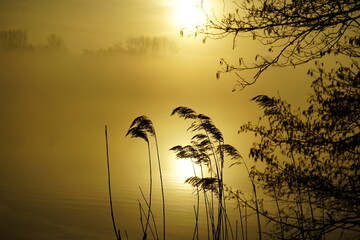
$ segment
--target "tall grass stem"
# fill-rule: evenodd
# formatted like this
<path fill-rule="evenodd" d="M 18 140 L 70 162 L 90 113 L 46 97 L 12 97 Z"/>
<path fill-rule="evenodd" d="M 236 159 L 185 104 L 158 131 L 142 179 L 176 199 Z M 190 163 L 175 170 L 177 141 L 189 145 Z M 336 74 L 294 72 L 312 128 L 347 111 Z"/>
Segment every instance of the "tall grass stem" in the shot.
<path fill-rule="evenodd" d="M 117 240 L 121 240 L 121 236 L 118 230 L 117 229 L 115 221 L 113 207 L 112 196 L 111 185 L 110 166 L 109 149 L 108 136 L 107 129 L 107 125 L 105 125 L 105 131 L 106 149 L 107 166 L 108 184 L 109 199 L 110 205 L 110 209 L 113 226 L 116 237 Z"/>
<path fill-rule="evenodd" d="M 163 210 L 162 208 L 163 218 L 163 240 L 167 239 L 166 238 L 166 217 L 165 200 L 165 196 L 164 191 L 163 180 L 161 164 L 159 152 L 158 146 L 158 142 L 156 134 L 154 134 L 155 139 L 156 147 L 158 162 L 159 172 L 161 188 L 162 198 L 162 204 Z"/>

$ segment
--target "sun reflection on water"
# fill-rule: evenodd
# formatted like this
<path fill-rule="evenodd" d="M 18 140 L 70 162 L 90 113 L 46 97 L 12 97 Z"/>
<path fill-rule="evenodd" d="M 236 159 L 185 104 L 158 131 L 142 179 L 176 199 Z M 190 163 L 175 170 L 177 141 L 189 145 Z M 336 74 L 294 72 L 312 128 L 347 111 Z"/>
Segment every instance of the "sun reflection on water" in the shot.
<path fill-rule="evenodd" d="M 175 162 L 174 167 L 174 174 L 177 180 L 184 182 L 187 178 L 194 176 L 194 167 L 196 170 L 196 166 L 193 165 L 192 160 L 188 158 L 183 158 L 185 159 L 175 159 L 174 162 Z"/>

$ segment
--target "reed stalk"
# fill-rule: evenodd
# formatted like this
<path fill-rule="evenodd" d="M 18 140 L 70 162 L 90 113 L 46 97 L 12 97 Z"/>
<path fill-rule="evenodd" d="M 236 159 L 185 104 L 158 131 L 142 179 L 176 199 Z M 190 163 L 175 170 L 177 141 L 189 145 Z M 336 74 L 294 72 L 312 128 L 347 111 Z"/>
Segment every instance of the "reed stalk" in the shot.
<path fill-rule="evenodd" d="M 206 192 L 206 190 L 203 191 L 204 198 L 204 202 L 206 217 L 207 234 L 207 236 L 208 240 L 210 240 L 209 223 L 209 214 L 208 209 L 209 211 L 208 204 L 209 204 Z M 203 167 L 203 163 L 200 163 L 201 177 L 204 178 Z"/>
<path fill-rule="evenodd" d="M 150 230 L 151 234 L 154 240 L 155 239 L 159 239 L 157 238 L 156 238 L 153 230 L 150 223 L 149 222 L 148 227 Z M 142 206 L 140 202 L 138 200 L 140 209 L 140 214 L 142 214 L 146 215 L 145 211 Z M 147 239 L 147 231 L 146 233 L 144 228 L 142 228 L 144 233 L 143 239 Z"/>
<path fill-rule="evenodd" d="M 244 209 L 245 213 L 245 234 L 246 238 L 244 239 L 248 240 L 248 220 L 247 209 L 247 205 L 244 205 L 245 211 Z"/>
<path fill-rule="evenodd" d="M 281 213 L 281 211 L 279 203 L 279 198 L 277 193 L 276 190 L 275 186 L 273 186 L 274 197 L 277 209 L 279 221 L 280 221 L 280 227 L 281 235 L 281 239 L 285 239 L 284 236 L 284 228 L 282 223 L 283 221 Z"/>
<path fill-rule="evenodd" d="M 152 185 L 153 181 L 152 172 L 152 165 L 151 156 L 150 145 L 148 141 L 147 142 L 148 151 L 149 159 L 149 182 L 150 180 L 149 187 L 149 203 L 147 204 L 148 206 L 148 211 L 145 228 L 145 233 L 143 237 L 143 239 L 146 239 L 147 231 L 147 229 L 149 225 L 149 221 L 151 212 L 152 200 Z"/>
<path fill-rule="evenodd" d="M 159 239 L 157 228 L 157 223 L 156 225 L 155 217 L 151 209 L 150 208 L 150 212 L 152 220 L 154 227 L 156 238 L 153 239 Z M 144 201 L 147 207 L 149 207 L 149 205 L 143 192 L 140 186 L 139 189 L 143 198 Z M 151 227 L 150 223 L 149 224 Z"/>
<path fill-rule="evenodd" d="M 242 240 L 245 240 L 244 233 L 243 218 L 241 208 L 241 204 L 238 197 L 237 200 L 239 212 L 240 223 L 242 238 Z"/>
<path fill-rule="evenodd" d="M 259 199 L 258 201 L 256 186 L 253 177 L 250 173 L 250 171 L 245 161 L 243 161 L 251 183 L 253 189 L 255 205 L 255 210 L 257 218 L 258 236 L 259 240 L 262 240 L 262 234 L 260 218 Z"/>
<path fill-rule="evenodd" d="M 160 180 L 161 187 L 162 201 L 162 206 L 163 228 L 163 239 L 166 240 L 166 219 L 165 202 L 165 198 L 163 180 L 161 164 L 157 138 L 155 130 L 152 122 L 148 117 L 144 116 L 140 116 L 135 118 L 130 126 L 129 130 L 126 134 L 126 136 L 130 135 L 130 137 L 135 138 L 141 138 L 146 141 L 148 150 L 149 160 L 150 183 L 149 190 L 149 200 L 148 207 L 147 222 L 145 226 L 145 231 L 144 238 L 146 238 L 146 232 L 148 227 L 152 204 L 152 190 L 153 184 L 152 163 L 150 145 L 148 135 L 154 137 L 155 141 L 156 149 L 158 164 Z"/>
<path fill-rule="evenodd" d="M 108 188 L 109 196 L 110 210 L 112 222 L 115 234 L 117 240 L 121 240 L 121 238 L 120 231 L 118 231 L 116 226 L 114 214 L 112 198 L 111 184 L 110 167 L 109 149 L 108 136 L 107 129 L 107 125 L 105 125 L 105 131 L 106 149 L 107 168 L 108 182 Z"/>
<path fill-rule="evenodd" d="M 161 164 L 159 152 L 158 145 L 157 135 L 156 134 L 154 130 L 154 135 L 156 146 L 157 156 L 159 172 L 160 182 L 161 186 L 162 202 L 162 206 L 163 224 L 163 240 L 167 239 L 166 238 L 166 215 L 165 202 L 165 198 L 164 189 L 163 180 Z"/>
<path fill-rule="evenodd" d="M 199 216 L 200 198 L 200 190 L 198 185 L 196 186 L 197 196 L 197 202 L 196 209 L 194 205 L 195 219 L 196 219 L 194 231 L 193 238 L 194 240 L 195 238 L 195 234 L 197 238 L 196 239 L 199 240 L 199 227 L 198 229 Z M 194 175 L 196 178 L 196 172 L 194 164 L 194 163 L 191 158 L 190 160 L 192 164 Z"/>

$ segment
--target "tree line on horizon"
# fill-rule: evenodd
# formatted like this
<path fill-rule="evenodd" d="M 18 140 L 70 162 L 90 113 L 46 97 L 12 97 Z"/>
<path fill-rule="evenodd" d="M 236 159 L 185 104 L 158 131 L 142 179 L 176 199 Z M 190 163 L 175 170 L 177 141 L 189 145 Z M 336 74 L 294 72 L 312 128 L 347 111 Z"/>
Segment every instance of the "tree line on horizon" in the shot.
<path fill-rule="evenodd" d="M 152 37 L 148 36 L 142 36 L 138 37 L 131 37 L 127 38 L 126 43 L 119 42 L 108 48 L 101 48 L 97 50 L 84 49 L 82 54 L 86 56 L 95 56 L 118 55 L 158 55 L 162 56 L 173 55 L 178 52 L 178 48 L 175 42 L 163 36 L 156 36 Z M 0 50 L 5 51 L 39 51 L 62 52 L 67 52 L 68 50 L 63 39 L 58 34 L 51 34 L 46 38 L 46 43 L 35 46 L 28 41 L 28 36 L 27 31 L 21 30 L 2 30 L 0 33 Z"/>
<path fill-rule="evenodd" d="M 66 49 L 65 44 L 62 38 L 55 34 L 50 34 L 47 38 L 47 43 L 38 46 L 34 46 L 29 43 L 27 31 L 21 30 L 2 30 L 0 33 L 0 50 L 6 51 L 19 50 L 38 50 L 61 51 L 65 51 Z"/>

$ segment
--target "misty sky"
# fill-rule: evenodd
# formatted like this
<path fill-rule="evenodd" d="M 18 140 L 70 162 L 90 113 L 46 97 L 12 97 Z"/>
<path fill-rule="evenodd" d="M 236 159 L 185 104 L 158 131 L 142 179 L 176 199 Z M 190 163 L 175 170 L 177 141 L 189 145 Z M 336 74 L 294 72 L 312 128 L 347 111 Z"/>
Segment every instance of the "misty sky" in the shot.
<path fill-rule="evenodd" d="M 191 107 L 214 118 L 215 122 L 221 122 L 219 127 L 231 135 L 232 144 L 239 145 L 237 132 L 239 125 L 259 118 L 260 111 L 250 99 L 259 94 L 278 95 L 298 104 L 303 104 L 307 97 L 306 91 L 311 83 L 303 84 L 306 68 L 302 67 L 295 69 L 276 69 L 266 72 L 257 84 L 241 92 L 230 92 L 236 82 L 236 76 L 229 74 L 216 81 L 215 74 L 220 67 L 218 62 L 221 57 L 236 61 L 240 55 L 253 58 L 261 46 L 249 40 L 240 40 L 234 50 L 231 39 L 219 40 L 210 40 L 204 45 L 200 38 L 178 36 L 182 23 L 179 19 L 180 1 L 174 0 L 151 1 L 143 0 L 63 0 L 59 1 L 31 0 L 1 0 L 0 5 L 0 30 L 25 30 L 28 35 L 29 43 L 35 46 L 46 44 L 47 38 L 50 34 L 56 34 L 62 38 L 68 53 L 63 56 L 5 56 L 1 59 L 2 95 L 2 127 L 5 133 L 2 138 L 4 149 L 10 149 L 25 156 L 33 151 L 38 153 L 44 144 L 53 148 L 54 155 L 61 149 L 69 153 L 65 158 L 69 158 L 75 147 L 83 139 L 97 139 L 89 145 L 98 147 L 98 159 L 102 153 L 103 124 L 119 124 L 114 126 L 118 142 L 123 140 L 123 134 L 134 117 L 145 114 L 154 119 L 155 124 L 162 125 L 163 139 L 171 138 L 175 145 L 181 139 L 176 131 L 168 131 L 169 115 L 173 108 L 183 105 Z M 94 57 L 90 58 L 79 57 L 84 49 L 92 50 L 107 49 L 119 42 L 125 43 L 128 38 L 144 37 L 164 37 L 174 42 L 178 49 L 177 54 L 156 58 L 149 56 Z M 86 145 L 80 147 L 81 151 L 87 149 Z M 185 131 L 186 126 L 178 131 Z M 164 151 L 171 147 L 166 145 Z M 94 130 L 97 134 L 91 135 Z"/>
<path fill-rule="evenodd" d="M 152 35 L 153 36 L 178 36 L 179 30 L 179 24 L 173 16 L 176 0 L 146 1 L 148 0 L 105 0 L 101 1 L 93 0 L 66 0 L 60 1 L 56 0 L 52 1 L 36 0 L 4 0 L 0 2 L 0 29 L 19 29 L 28 31 L 30 42 L 37 44 L 45 41 L 48 35 L 54 33 L 59 35 L 64 38 L 68 47 L 73 50 L 76 51 L 88 48 L 97 48 L 109 46 L 116 42 L 132 36 Z"/>

